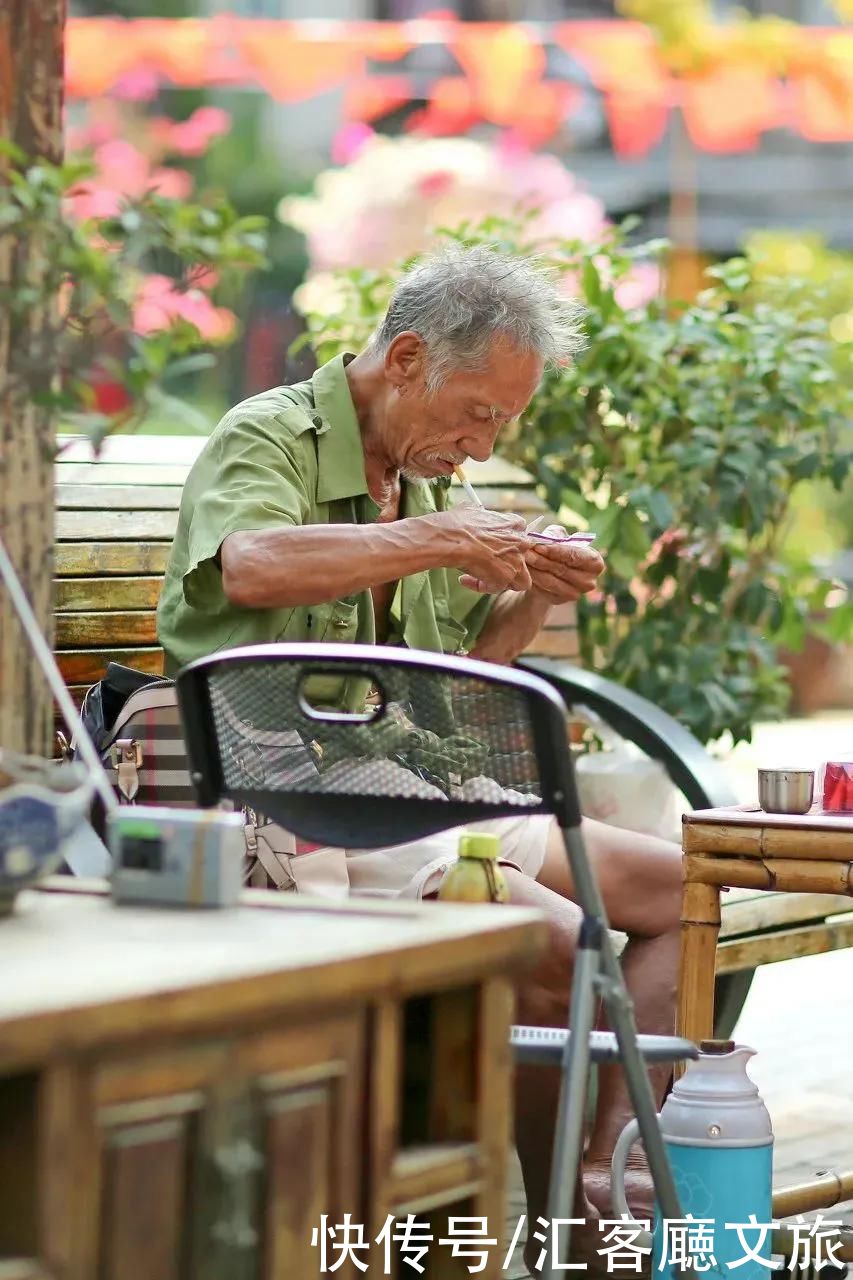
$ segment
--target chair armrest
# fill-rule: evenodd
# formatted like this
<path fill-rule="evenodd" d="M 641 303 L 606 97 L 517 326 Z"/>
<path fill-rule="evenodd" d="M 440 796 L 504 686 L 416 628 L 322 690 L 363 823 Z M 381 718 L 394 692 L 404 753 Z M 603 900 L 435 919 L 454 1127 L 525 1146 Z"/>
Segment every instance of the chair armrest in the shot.
<path fill-rule="evenodd" d="M 737 797 L 724 771 L 693 735 L 668 714 L 643 697 L 607 679 L 558 659 L 525 656 L 519 659 L 516 665 L 549 681 L 559 691 L 567 706 L 584 705 L 599 715 L 618 733 L 665 767 L 669 776 L 695 810 L 737 804 Z"/>

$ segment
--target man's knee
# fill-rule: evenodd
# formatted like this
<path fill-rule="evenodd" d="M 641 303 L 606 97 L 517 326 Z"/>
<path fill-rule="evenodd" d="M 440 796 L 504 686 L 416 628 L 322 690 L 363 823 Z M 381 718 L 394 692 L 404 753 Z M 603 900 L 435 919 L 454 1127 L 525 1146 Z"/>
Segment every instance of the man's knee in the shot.
<path fill-rule="evenodd" d="M 573 969 L 581 918 L 581 913 L 577 907 L 521 873 L 506 869 L 511 899 L 515 904 L 536 907 L 546 914 L 548 929 L 548 946 L 538 965 L 519 983 L 517 1020 L 528 1025 L 565 1025 L 567 1021 Z"/>
<path fill-rule="evenodd" d="M 652 938 L 678 929 L 680 921 L 683 877 L 682 852 L 678 845 L 662 838 L 611 826 L 585 818 L 583 826 L 584 837 L 593 870 L 598 880 L 611 927 L 633 936 Z"/>

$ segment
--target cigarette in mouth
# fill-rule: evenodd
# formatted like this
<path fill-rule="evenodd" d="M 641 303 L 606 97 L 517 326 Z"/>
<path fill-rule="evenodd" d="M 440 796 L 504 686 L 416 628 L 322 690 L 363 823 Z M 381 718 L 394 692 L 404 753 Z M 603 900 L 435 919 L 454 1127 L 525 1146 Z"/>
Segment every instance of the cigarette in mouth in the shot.
<path fill-rule="evenodd" d="M 456 464 L 453 469 L 456 476 L 467 495 L 475 505 L 482 507 L 482 503 L 473 487 L 466 477 L 461 465 Z"/>

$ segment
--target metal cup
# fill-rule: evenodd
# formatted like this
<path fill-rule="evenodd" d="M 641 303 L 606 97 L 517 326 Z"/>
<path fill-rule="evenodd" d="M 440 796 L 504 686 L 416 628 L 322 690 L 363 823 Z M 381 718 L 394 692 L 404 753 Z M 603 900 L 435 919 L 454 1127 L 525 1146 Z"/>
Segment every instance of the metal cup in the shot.
<path fill-rule="evenodd" d="M 812 808 L 815 775 L 814 770 L 800 769 L 758 769 L 758 791 L 759 803 L 762 810 L 769 813 L 794 814 L 805 814 Z"/>

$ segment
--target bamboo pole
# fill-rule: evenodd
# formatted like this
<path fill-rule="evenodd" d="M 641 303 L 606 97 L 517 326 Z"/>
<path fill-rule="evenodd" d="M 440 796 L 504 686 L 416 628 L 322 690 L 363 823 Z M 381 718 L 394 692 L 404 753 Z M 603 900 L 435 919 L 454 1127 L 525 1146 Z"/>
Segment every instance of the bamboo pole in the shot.
<path fill-rule="evenodd" d="M 790 1227 L 783 1226 L 772 1230 L 771 1235 L 771 1247 L 773 1254 L 782 1256 L 786 1259 L 792 1259 L 802 1247 L 799 1241 L 797 1233 Z M 845 1236 L 832 1243 L 832 1254 L 840 1263 L 853 1263 L 853 1233 L 847 1227 Z M 804 1270 L 799 1273 L 804 1276 L 812 1274 L 810 1271 Z"/>
<path fill-rule="evenodd" d="M 716 971 L 718 975 L 753 968 L 758 965 L 825 953 L 853 945 L 853 919 L 849 916 L 829 923 L 818 925 L 813 924 L 750 938 L 725 941 L 718 945 L 716 959 Z"/>
<path fill-rule="evenodd" d="M 853 825 L 801 827 L 763 826 L 740 824 L 698 824 L 687 822 L 684 826 L 684 851 L 689 854 L 725 854 L 757 859 L 775 857 L 797 861 L 831 861 L 848 862 L 853 860 Z"/>
<path fill-rule="evenodd" d="M 853 1168 L 839 1173 L 832 1171 L 824 1171 L 815 1179 L 809 1182 L 797 1184 L 776 1191 L 773 1196 L 773 1218 L 784 1218 L 814 1210 L 833 1206 L 853 1199 Z"/>
<path fill-rule="evenodd" d="M 719 888 L 712 883 L 698 883 L 688 879 L 684 885 L 682 903 L 681 930 L 681 955 L 677 1019 L 677 1034 L 699 1042 L 713 1035 L 713 1024 L 716 950 L 720 924 Z M 676 1076 L 684 1071 L 684 1064 L 676 1064 Z"/>
<path fill-rule="evenodd" d="M 853 864 L 847 862 L 782 860 L 769 858 L 761 860 L 697 856 L 689 854 L 684 861 L 686 879 L 694 882 L 733 887 L 764 889 L 781 892 L 841 894 L 850 895 L 853 891 Z"/>

